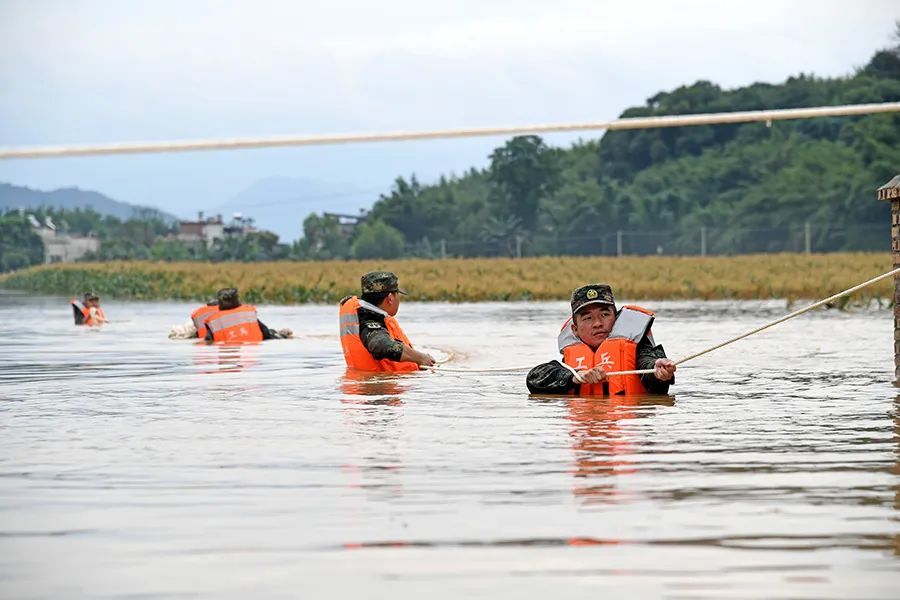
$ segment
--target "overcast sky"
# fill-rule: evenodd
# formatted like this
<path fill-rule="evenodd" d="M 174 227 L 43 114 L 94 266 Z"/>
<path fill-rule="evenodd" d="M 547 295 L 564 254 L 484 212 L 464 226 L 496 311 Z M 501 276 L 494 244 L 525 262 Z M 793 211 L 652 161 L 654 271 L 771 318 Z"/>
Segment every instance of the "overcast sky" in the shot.
<path fill-rule="evenodd" d="M 900 10 L 898 1 L 772 1 L 486 2 L 482 0 L 433 3 L 423 1 L 295 2 L 134 1 L 0 0 L 0 146 L 6 146 L 436 128 L 607 119 L 659 92 L 704 78 L 730 88 L 758 81 L 777 82 L 801 72 L 825 76 L 847 75 L 867 61 L 876 49 L 889 45 Z M 486 164 L 486 156 L 502 139 L 397 144 L 0 162 L 0 180 L 43 189 L 71 186 L 97 190 L 124 201 L 154 205 L 183 216 L 221 204 L 256 180 L 277 175 L 351 184 L 364 189 L 387 187 L 396 175 L 414 172 L 426 181 L 444 173 Z M 556 136 L 548 140 L 567 144 L 573 137 Z"/>

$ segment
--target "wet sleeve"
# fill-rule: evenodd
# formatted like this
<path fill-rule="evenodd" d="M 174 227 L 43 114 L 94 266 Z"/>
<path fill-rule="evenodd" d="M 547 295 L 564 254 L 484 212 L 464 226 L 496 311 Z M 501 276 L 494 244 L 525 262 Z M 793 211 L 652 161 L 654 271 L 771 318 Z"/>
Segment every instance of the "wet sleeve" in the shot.
<path fill-rule="evenodd" d="M 557 361 L 552 361 L 547 363 L 541 364 L 531 369 L 526 378 L 526 384 L 530 392 L 534 394 L 565 394 L 577 388 L 578 384 L 573 381 L 573 373 L 567 368 Z"/>
<path fill-rule="evenodd" d="M 637 348 L 636 369 L 651 369 L 655 368 L 655 361 L 659 358 L 667 358 L 664 350 L 661 345 L 653 345 L 646 336 L 641 341 Z M 669 386 L 675 383 L 675 378 L 668 381 L 661 381 L 652 374 L 645 374 L 640 376 L 641 381 L 648 392 L 655 394 L 668 394 Z"/>
<path fill-rule="evenodd" d="M 267 327 L 261 320 L 258 320 L 258 325 L 261 329 L 262 335 L 263 340 L 267 340 L 276 338 L 275 332 Z"/>
<path fill-rule="evenodd" d="M 364 346 L 376 360 L 388 359 L 395 361 L 400 361 L 403 352 L 404 346 L 403 342 L 393 339 L 387 331 L 383 323 L 376 320 L 370 320 L 360 317 L 360 338 Z"/>

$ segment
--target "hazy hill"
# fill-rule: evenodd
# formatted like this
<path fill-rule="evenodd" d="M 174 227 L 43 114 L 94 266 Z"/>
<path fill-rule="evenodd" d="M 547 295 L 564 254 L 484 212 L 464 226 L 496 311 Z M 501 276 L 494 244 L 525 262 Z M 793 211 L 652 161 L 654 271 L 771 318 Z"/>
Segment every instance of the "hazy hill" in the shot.
<path fill-rule="evenodd" d="M 248 217 L 254 217 L 257 227 L 277 233 L 283 242 L 289 242 L 302 236 L 302 220 L 311 212 L 336 212 L 356 214 L 360 208 L 368 208 L 384 189 L 366 190 L 352 184 L 327 182 L 282 176 L 275 176 L 259 180 L 237 194 L 229 201 L 213 209 L 212 213 L 221 213 L 227 221 L 237 211 Z"/>
<path fill-rule="evenodd" d="M 170 224 L 178 219 L 174 216 L 154 208 L 137 206 L 116 200 L 97 192 L 83 190 L 76 188 L 63 188 L 51 191 L 43 191 L 0 182 L 0 212 L 21 208 L 28 210 L 40 207 L 53 207 L 67 210 L 91 208 L 102 215 L 113 216 L 122 220 L 140 217 L 149 213 L 157 215 Z"/>

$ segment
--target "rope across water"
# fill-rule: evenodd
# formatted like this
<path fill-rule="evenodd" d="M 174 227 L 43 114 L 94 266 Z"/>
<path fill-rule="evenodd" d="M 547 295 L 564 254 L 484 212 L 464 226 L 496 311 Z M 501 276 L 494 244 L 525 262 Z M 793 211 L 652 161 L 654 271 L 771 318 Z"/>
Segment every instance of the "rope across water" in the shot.
<path fill-rule="evenodd" d="M 674 361 L 678 366 L 718 349 L 719 349 L 801 315 L 811 310 L 829 303 L 841 297 L 849 295 L 866 287 L 891 276 L 900 275 L 900 267 L 882 274 L 862 283 L 795 311 L 768 323 L 703 350 Z M 534 365 L 475 369 L 468 369 L 452 368 L 438 365 L 432 367 L 424 366 L 420 368 L 432 370 L 436 372 L 459 373 L 492 373 L 517 372 L 530 370 Z M 643 369 L 626 371 L 610 372 L 607 376 L 637 375 L 653 373 L 655 369 Z"/>

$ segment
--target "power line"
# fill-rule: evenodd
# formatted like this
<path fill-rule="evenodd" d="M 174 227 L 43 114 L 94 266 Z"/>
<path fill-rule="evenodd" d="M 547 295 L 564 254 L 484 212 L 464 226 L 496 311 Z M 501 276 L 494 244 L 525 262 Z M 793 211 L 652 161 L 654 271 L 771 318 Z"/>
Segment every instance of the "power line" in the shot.
<path fill-rule="evenodd" d="M 628 118 L 607 121 L 496 127 L 486 127 L 400 132 L 303 135 L 290 135 L 250 138 L 233 138 L 153 142 L 123 142 L 106 144 L 12 148 L 0 149 L 0 159 L 51 158 L 78 156 L 244 149 L 256 148 L 409 141 L 598 130 L 622 130 L 743 123 L 839 116 L 852 116 L 882 113 L 900 112 L 900 102 L 802 108 Z"/>

